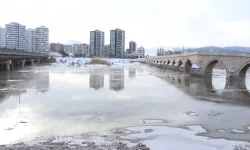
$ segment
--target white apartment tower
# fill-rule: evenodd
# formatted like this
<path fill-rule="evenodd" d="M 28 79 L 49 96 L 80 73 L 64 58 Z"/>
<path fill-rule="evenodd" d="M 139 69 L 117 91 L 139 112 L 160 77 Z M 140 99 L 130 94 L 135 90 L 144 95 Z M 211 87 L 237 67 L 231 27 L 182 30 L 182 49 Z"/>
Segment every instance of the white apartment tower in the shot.
<path fill-rule="evenodd" d="M 25 26 L 15 22 L 11 22 L 11 23 L 5 25 L 5 44 L 6 48 L 10 49 L 25 50 L 26 50 L 26 28 Z"/>
<path fill-rule="evenodd" d="M 123 58 L 125 49 L 125 31 L 117 28 L 118 29 L 112 30 L 110 30 L 110 57 L 112 58 L 116 57 L 114 58 Z"/>
<path fill-rule="evenodd" d="M 26 50 L 30 52 L 36 52 L 36 29 L 27 29 L 26 32 L 26 40 L 27 38 L 26 45 Z"/>
<path fill-rule="evenodd" d="M 91 56 L 105 57 L 104 56 L 104 32 L 99 30 L 94 30 L 96 31 L 90 31 L 90 44 L 89 49 L 90 47 L 90 52 Z"/>
<path fill-rule="evenodd" d="M 0 27 L 0 48 L 5 48 L 5 29 Z"/>
<path fill-rule="evenodd" d="M 49 51 L 49 29 L 47 27 L 43 26 L 36 28 L 36 52 L 43 53 L 48 53 Z"/>

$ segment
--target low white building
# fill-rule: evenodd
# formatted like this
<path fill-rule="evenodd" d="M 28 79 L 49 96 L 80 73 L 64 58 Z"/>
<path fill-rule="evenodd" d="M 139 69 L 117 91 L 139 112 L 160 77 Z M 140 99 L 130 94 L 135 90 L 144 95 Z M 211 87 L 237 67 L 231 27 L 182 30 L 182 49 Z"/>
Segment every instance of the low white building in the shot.
<path fill-rule="evenodd" d="M 110 45 L 105 45 L 104 48 L 104 54 L 103 54 L 105 58 L 109 58 L 110 56 Z"/>
<path fill-rule="evenodd" d="M 64 51 L 68 53 L 74 53 L 74 46 L 72 45 L 64 45 Z"/>
<path fill-rule="evenodd" d="M 137 50 L 137 57 L 140 58 L 144 58 L 145 56 L 145 48 L 143 47 L 139 47 Z"/>

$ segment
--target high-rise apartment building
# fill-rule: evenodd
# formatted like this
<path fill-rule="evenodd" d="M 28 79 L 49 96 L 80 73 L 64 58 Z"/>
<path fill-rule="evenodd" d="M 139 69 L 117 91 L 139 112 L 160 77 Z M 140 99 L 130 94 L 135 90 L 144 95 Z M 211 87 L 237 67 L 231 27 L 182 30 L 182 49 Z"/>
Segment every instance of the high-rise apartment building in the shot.
<path fill-rule="evenodd" d="M 27 29 L 26 32 L 26 50 L 30 52 L 36 52 L 36 30 L 34 29 Z"/>
<path fill-rule="evenodd" d="M 0 48 L 5 48 L 5 29 L 0 27 Z"/>
<path fill-rule="evenodd" d="M 104 32 L 99 30 L 94 30 L 96 31 L 90 31 L 90 52 L 91 56 L 105 57 L 104 56 Z"/>
<path fill-rule="evenodd" d="M 129 44 L 129 54 L 134 53 L 136 50 L 136 42 L 132 41 L 130 41 Z"/>
<path fill-rule="evenodd" d="M 125 31 L 124 31 L 120 29 L 116 29 L 114 30 L 110 30 L 110 57 L 113 57 L 120 58 L 124 57 L 125 45 Z"/>
<path fill-rule="evenodd" d="M 5 25 L 5 44 L 6 48 L 10 49 L 25 50 L 26 50 L 26 28 L 25 26 L 15 22 L 11 22 L 11 23 Z"/>
<path fill-rule="evenodd" d="M 49 52 L 49 29 L 47 27 L 43 26 L 36 28 L 36 51 L 41 53 L 45 53 Z"/>

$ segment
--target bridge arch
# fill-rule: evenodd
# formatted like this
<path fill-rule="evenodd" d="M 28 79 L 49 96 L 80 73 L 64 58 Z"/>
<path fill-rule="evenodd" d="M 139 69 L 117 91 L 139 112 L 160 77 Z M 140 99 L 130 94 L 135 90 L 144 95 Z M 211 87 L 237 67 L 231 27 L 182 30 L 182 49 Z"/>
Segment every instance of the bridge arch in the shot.
<path fill-rule="evenodd" d="M 192 63 L 188 58 L 185 63 L 185 67 L 184 65 L 185 69 L 185 73 L 190 73 L 192 65 Z"/>
<path fill-rule="evenodd" d="M 224 70 L 225 68 L 227 72 L 227 67 L 225 63 L 221 60 L 217 58 L 212 58 L 214 59 L 211 59 L 205 64 L 203 68 L 204 68 L 203 73 L 205 76 L 211 76 L 212 75 L 214 66 L 218 63 L 222 63 L 222 64 L 224 68 Z"/>
<path fill-rule="evenodd" d="M 168 60 L 167 63 L 168 66 L 170 64 L 170 60 Z"/>
<path fill-rule="evenodd" d="M 173 66 L 175 66 L 176 63 L 175 60 L 173 60 L 172 65 Z"/>
<path fill-rule="evenodd" d="M 246 62 L 248 63 L 243 64 L 240 68 L 238 72 L 238 75 L 241 77 L 245 77 L 249 68 L 250 68 L 250 61 Z"/>
<path fill-rule="evenodd" d="M 178 66 L 179 68 L 182 67 L 183 63 L 182 60 L 179 60 L 178 62 Z"/>

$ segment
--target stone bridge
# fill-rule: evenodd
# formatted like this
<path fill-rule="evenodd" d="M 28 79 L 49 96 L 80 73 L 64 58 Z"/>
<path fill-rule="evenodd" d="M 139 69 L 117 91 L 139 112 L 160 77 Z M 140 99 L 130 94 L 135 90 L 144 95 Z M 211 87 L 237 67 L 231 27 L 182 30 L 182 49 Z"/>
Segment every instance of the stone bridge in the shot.
<path fill-rule="evenodd" d="M 7 71 L 12 70 L 16 67 L 15 66 L 21 65 L 19 66 L 24 67 L 26 63 L 27 64 L 33 65 L 34 62 L 40 63 L 40 60 L 44 60 L 49 57 L 47 56 L 49 55 L 38 53 L 30 52 L 14 50 L 4 49 L 0 49 L 0 70 L 3 71 Z"/>
<path fill-rule="evenodd" d="M 245 76 L 247 71 L 250 66 L 250 53 L 236 52 L 190 52 L 192 53 L 176 54 L 175 55 L 159 56 L 149 57 L 144 60 L 147 64 L 149 64 L 161 67 L 180 71 L 191 74 L 191 75 L 204 76 L 211 76 L 213 67 L 218 63 L 222 64 L 222 66 L 226 69 L 228 78 L 229 77 L 234 77 Z"/>

